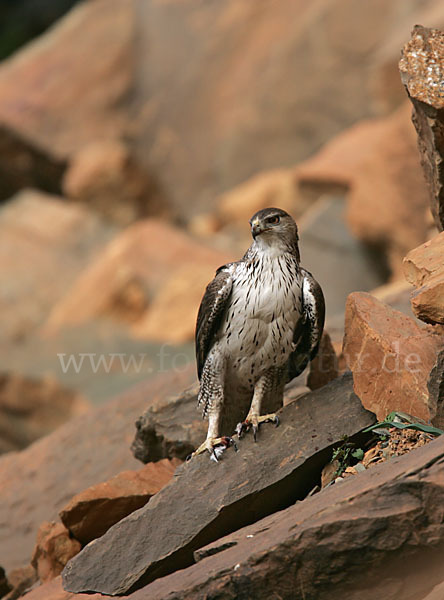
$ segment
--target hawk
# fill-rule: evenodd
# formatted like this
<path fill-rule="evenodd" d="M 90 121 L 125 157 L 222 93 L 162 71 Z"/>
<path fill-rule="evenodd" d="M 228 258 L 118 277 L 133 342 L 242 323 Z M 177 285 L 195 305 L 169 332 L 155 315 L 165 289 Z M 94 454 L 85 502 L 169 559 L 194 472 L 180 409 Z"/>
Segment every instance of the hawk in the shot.
<path fill-rule="evenodd" d="M 250 220 L 253 242 L 241 260 L 220 267 L 206 289 L 198 313 L 195 337 L 198 374 L 200 382 L 198 402 L 209 421 L 207 439 L 191 456 L 207 451 L 216 462 L 223 450 L 234 442 L 231 435 L 236 431 L 240 437 L 252 427 L 255 439 L 260 424 L 267 421 L 278 422 L 275 412 L 282 407 L 284 387 L 287 382 L 301 373 L 317 353 L 324 326 L 325 307 L 322 289 L 311 274 L 300 265 L 297 225 L 288 213 L 278 208 L 267 208 L 257 212 Z"/>

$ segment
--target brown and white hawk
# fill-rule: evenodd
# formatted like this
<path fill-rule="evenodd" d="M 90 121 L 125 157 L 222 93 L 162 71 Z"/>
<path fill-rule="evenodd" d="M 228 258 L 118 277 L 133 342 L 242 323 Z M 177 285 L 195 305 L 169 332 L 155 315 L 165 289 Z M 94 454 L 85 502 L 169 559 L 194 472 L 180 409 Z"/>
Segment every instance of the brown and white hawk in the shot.
<path fill-rule="evenodd" d="M 324 325 L 325 307 L 322 290 L 311 274 L 300 266 L 297 225 L 290 215 L 278 208 L 269 208 L 258 211 L 250 220 L 253 242 L 241 260 L 221 266 L 205 291 L 198 314 L 195 339 L 198 374 L 200 382 L 198 401 L 209 420 L 207 439 L 192 456 L 208 450 L 216 462 L 224 448 L 233 443 L 231 436 L 236 430 L 240 437 L 246 429 L 253 428 L 255 439 L 259 423 L 278 419 L 273 413 L 282 407 L 284 386 L 290 380 L 300 374 L 317 353 Z"/>

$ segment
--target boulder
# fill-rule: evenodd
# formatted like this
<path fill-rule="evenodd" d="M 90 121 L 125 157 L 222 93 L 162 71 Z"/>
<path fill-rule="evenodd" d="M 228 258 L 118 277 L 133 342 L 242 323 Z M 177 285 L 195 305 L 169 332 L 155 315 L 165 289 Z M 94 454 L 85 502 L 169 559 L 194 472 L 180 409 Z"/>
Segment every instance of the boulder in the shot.
<path fill-rule="evenodd" d="M 383 420 L 391 411 L 398 410 L 433 423 L 439 427 L 444 425 L 441 421 L 442 407 L 444 397 L 428 386 L 432 370 L 436 363 L 438 354 L 444 346 L 444 331 L 440 328 L 424 325 L 384 304 L 367 293 L 357 292 L 349 296 L 346 307 L 343 353 L 354 376 L 354 390 L 366 408 L 374 412 L 379 420 Z"/>
<path fill-rule="evenodd" d="M 99 482 L 110 478 L 124 470 L 137 469 L 141 466 L 132 456 L 129 449 L 134 433 L 134 422 L 150 403 L 173 394 L 191 384 L 195 376 L 194 368 L 191 370 L 169 372 L 141 384 L 117 398 L 82 415 L 75 418 L 21 452 L 12 452 L 0 457 L 0 488 L 2 492 L 2 500 L 0 504 L 0 554 L 5 571 L 26 565 L 29 561 L 35 542 L 37 529 L 43 521 L 56 520 L 59 512 L 75 494 Z"/>
<path fill-rule="evenodd" d="M 413 122 L 418 134 L 418 144 L 421 156 L 421 161 L 429 188 L 432 213 L 439 231 L 444 230 L 444 170 L 442 166 L 444 158 L 444 97 L 442 88 L 444 77 L 444 33 L 436 29 L 430 29 L 417 24 L 412 31 L 411 38 L 404 47 L 399 65 L 401 77 L 413 106 Z"/>
<path fill-rule="evenodd" d="M 94 0 L 78 5 L 43 36 L 30 44 L 3 63 L 0 69 L 0 121 L 7 129 L 17 133 L 56 159 L 65 161 L 71 154 L 95 139 L 114 139 L 123 135 L 128 117 L 123 110 L 123 102 L 131 84 L 134 31 L 134 14 L 131 0 Z M 9 161 L 6 155 L 2 160 Z"/>
<path fill-rule="evenodd" d="M 368 600 L 372 598 L 425 600 L 443 581 L 442 563 L 444 556 L 444 527 L 441 516 L 444 497 L 444 439 L 441 438 L 425 446 L 325 489 L 321 492 L 225 537 L 199 550 L 198 563 L 160 579 L 129 595 L 130 600 L 192 600 L 196 598 L 226 598 L 232 600 L 280 598 L 284 600 L 311 598 L 318 600 Z"/>
<path fill-rule="evenodd" d="M 73 497 L 70 501 L 60 512 L 60 517 L 62 522 L 73 536 L 84 545 L 101 536 L 113 525 L 134 511 L 145 505 L 150 499 L 155 494 L 167 484 L 173 475 L 176 468 L 182 462 L 177 459 L 164 459 L 154 463 L 150 463 L 141 469 L 130 471 L 124 471 L 107 481 L 90 487 Z M 80 551 L 80 543 L 79 548 L 73 555 Z"/>
<path fill-rule="evenodd" d="M 44 583 L 53 579 L 59 575 L 62 571 L 67 562 L 81 550 L 81 543 L 75 539 L 73 539 L 68 530 L 62 523 L 50 522 L 44 522 L 40 527 L 37 534 L 37 540 L 31 560 L 31 564 L 36 570 L 39 580 Z"/>
<path fill-rule="evenodd" d="M 444 324 L 444 264 L 442 259 L 444 251 L 444 231 L 431 240 L 411 251 L 404 260 L 404 272 L 407 280 L 417 288 L 412 294 L 411 302 L 413 311 L 418 318 L 428 323 L 437 323 Z"/>
<path fill-rule="evenodd" d="M 338 377 L 339 373 L 338 360 L 336 353 L 334 349 L 328 332 L 324 329 L 319 348 L 318 353 L 314 359 L 310 364 L 307 380 L 307 386 L 312 390 L 318 389 L 322 387 Z"/>
<path fill-rule="evenodd" d="M 84 207 L 66 203 L 60 198 L 32 190 L 24 190 L 0 208 L 0 271 L 3 284 L 0 290 L 0 338 L 5 339 L 21 339 L 33 331 L 46 319 L 53 304 L 61 299 L 72 282 L 105 244 L 114 233 L 115 229 L 106 224 Z"/>
<path fill-rule="evenodd" d="M 133 325 L 133 330 L 143 336 L 146 327 L 146 336 L 153 335 L 154 339 L 158 339 L 159 331 L 163 329 L 163 339 L 178 339 L 172 326 L 177 320 L 169 313 L 172 306 L 171 292 L 165 293 L 165 286 L 174 286 L 174 278 L 181 280 L 183 290 L 183 264 L 192 265 L 202 286 L 193 290 L 189 283 L 186 296 L 176 308 L 183 323 L 180 333 L 182 339 L 184 330 L 192 338 L 198 304 L 197 298 L 203 295 L 205 284 L 213 278 L 216 269 L 230 260 L 229 256 L 196 241 L 176 227 L 154 218 L 150 218 L 131 225 L 113 239 L 103 251 L 68 289 L 64 297 L 53 309 L 45 326 L 46 334 L 54 334 L 63 327 L 85 323 L 98 317 L 110 317 L 121 322 Z M 158 293 L 163 293 L 165 307 L 153 304 L 153 313 L 156 318 L 155 326 L 150 323 L 150 305 Z"/>
<path fill-rule="evenodd" d="M 205 438 L 208 425 L 202 418 L 202 412 L 197 406 L 198 385 L 194 385 L 178 395 L 161 398 L 151 404 L 143 414 L 136 420 L 136 434 L 131 447 L 134 457 L 144 463 L 157 461 L 164 457 L 172 459 L 177 458 L 185 460 L 190 453 L 201 444 Z"/>
<path fill-rule="evenodd" d="M 109 219 L 121 225 L 127 225 L 139 218 L 151 215 L 159 216 L 168 214 L 166 202 L 161 196 L 154 178 L 149 176 L 134 159 L 128 145 L 119 140 L 103 140 L 91 142 L 72 155 L 62 183 L 64 193 L 66 197 L 89 205 Z"/>
<path fill-rule="evenodd" d="M 4 567 L 0 567 L 0 598 L 3 598 L 10 590 L 11 592 L 11 587 L 7 579 L 6 574 L 3 568 Z"/>
<path fill-rule="evenodd" d="M 29 565 L 17 568 L 8 572 L 8 583 L 12 589 L 2 600 L 16 600 L 26 594 L 38 581 L 36 571 L 32 565 Z"/>
<path fill-rule="evenodd" d="M 384 256 L 393 278 L 400 278 L 402 259 L 411 248 L 424 242 L 428 233 L 428 195 L 417 151 L 415 131 L 410 122 L 410 106 L 407 101 L 389 117 L 367 120 L 356 124 L 331 140 L 314 156 L 296 167 L 299 184 L 307 189 L 340 185 L 348 189 L 346 212 L 347 221 L 354 235 Z"/>
<path fill-rule="evenodd" d="M 0 374 L 0 454 L 9 451 L 22 449 L 41 437 L 46 435 L 71 418 L 84 413 L 88 411 L 90 407 L 87 401 L 76 392 L 61 386 L 55 379 L 48 377 L 41 379 L 23 377 L 18 374 L 6 373 Z"/>
<path fill-rule="evenodd" d="M 332 446 L 346 436 L 352 437 L 374 421 L 374 415 L 363 409 L 359 400 L 352 392 L 352 377 L 348 374 L 288 405 L 282 411 L 280 428 L 263 426 L 257 444 L 250 435 L 239 442 L 239 453 L 230 448 L 217 465 L 206 455 L 196 457 L 178 469 L 173 480 L 144 507 L 119 522 L 104 535 L 87 546 L 69 562 L 63 573 L 65 589 L 72 592 L 91 591 L 114 595 L 122 594 L 175 570 L 188 566 L 193 562 L 193 551 L 229 532 L 255 521 L 274 511 L 282 509 L 305 497 L 316 484 L 322 468 L 330 455 Z"/>

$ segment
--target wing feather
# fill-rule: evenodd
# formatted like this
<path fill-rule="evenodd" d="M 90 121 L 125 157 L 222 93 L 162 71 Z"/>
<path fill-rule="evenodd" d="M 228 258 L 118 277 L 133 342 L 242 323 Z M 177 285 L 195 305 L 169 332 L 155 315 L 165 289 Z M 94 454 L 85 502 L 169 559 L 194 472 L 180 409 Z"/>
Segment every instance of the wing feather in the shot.
<path fill-rule="evenodd" d="M 288 378 L 290 380 L 302 373 L 308 364 L 317 354 L 323 331 L 325 316 L 325 303 L 323 293 L 319 284 L 309 272 L 301 268 L 301 272 L 303 277 L 302 290 L 302 315 L 295 329 L 293 340 L 295 348 L 289 359 Z"/>
<path fill-rule="evenodd" d="M 232 283 L 231 268 L 234 263 L 230 263 L 221 267 L 217 270 L 215 278 L 210 282 L 206 289 L 200 305 L 197 319 L 195 335 L 196 355 L 199 381 L 200 380 L 205 361 L 208 354 L 216 339 L 232 290 Z"/>

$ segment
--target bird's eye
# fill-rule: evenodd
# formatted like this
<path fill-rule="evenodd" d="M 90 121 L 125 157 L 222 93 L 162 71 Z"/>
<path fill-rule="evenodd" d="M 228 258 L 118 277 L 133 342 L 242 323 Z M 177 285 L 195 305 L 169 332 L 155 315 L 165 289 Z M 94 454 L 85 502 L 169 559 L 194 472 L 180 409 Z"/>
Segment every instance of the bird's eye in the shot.
<path fill-rule="evenodd" d="M 280 217 L 276 215 L 268 218 L 267 217 L 267 222 L 271 224 L 278 224 L 280 221 Z"/>

